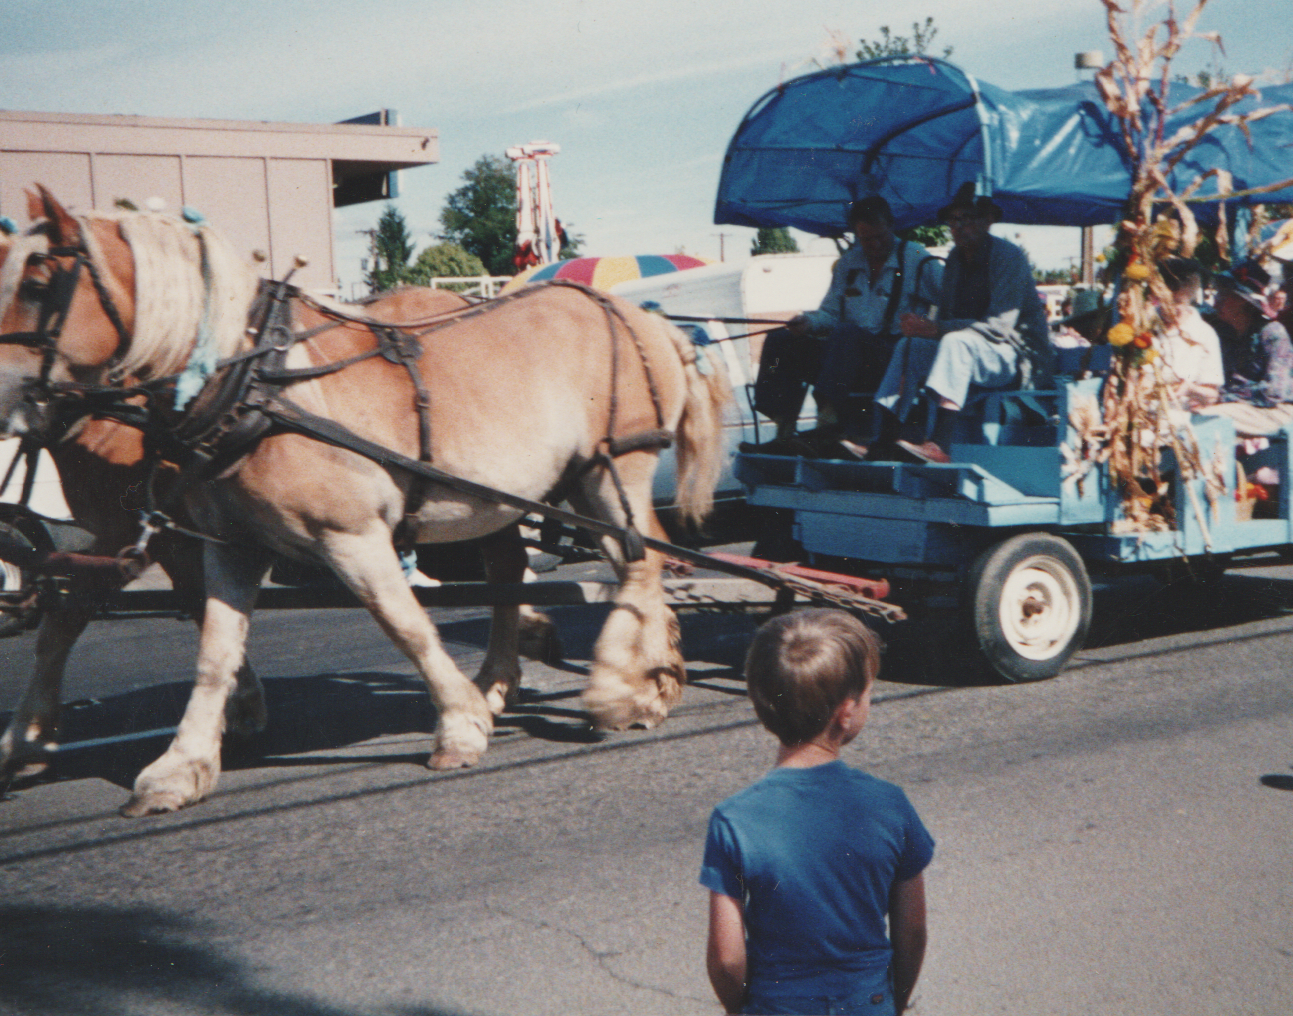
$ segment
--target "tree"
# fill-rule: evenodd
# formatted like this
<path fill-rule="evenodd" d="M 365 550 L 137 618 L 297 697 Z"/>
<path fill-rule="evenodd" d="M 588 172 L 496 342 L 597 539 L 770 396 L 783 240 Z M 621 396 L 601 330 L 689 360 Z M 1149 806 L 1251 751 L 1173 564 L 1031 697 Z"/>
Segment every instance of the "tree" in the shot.
<path fill-rule="evenodd" d="M 796 253 L 800 251 L 798 245 L 786 227 L 760 227 L 752 244 L 750 252 L 752 256 L 777 253 Z"/>
<path fill-rule="evenodd" d="M 487 274 L 486 267 L 480 259 L 457 244 L 442 242 L 426 248 L 418 255 L 410 269 L 410 281 L 418 285 L 429 285 L 433 278 L 482 276 Z M 450 284 L 449 289 L 458 288 Z"/>
<path fill-rule="evenodd" d="M 881 26 L 879 39 L 875 40 L 859 39 L 860 47 L 856 54 L 857 60 L 868 60 L 891 56 L 922 55 L 926 53 L 938 32 L 930 15 L 923 23 L 912 22 L 912 36 L 892 36 L 888 26 Z M 946 46 L 943 51 L 943 58 L 950 58 L 953 51 L 952 46 Z"/>
<path fill-rule="evenodd" d="M 517 234 L 515 220 L 516 213 L 515 178 L 511 165 L 503 156 L 485 155 L 463 173 L 463 185 L 449 196 L 440 214 L 444 241 L 456 244 L 479 259 L 493 275 L 510 275 L 516 272 L 512 261 Z"/>
<path fill-rule="evenodd" d="M 409 282 L 409 259 L 413 252 L 413 242 L 403 215 L 393 204 L 388 204 L 383 211 L 376 228 L 371 234 L 371 249 L 372 261 L 365 279 L 372 292 L 388 290 Z"/>
<path fill-rule="evenodd" d="M 911 227 L 897 232 L 900 239 L 916 242 L 928 248 L 950 246 L 952 242 L 950 231 L 945 224 L 935 224 Z"/>

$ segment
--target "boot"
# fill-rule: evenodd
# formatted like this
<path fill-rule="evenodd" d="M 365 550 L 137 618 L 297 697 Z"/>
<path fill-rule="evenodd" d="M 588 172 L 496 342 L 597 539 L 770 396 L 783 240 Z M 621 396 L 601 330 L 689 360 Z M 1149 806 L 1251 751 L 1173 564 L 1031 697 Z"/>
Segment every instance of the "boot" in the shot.
<path fill-rule="evenodd" d="M 775 428 L 775 436 L 772 440 L 760 443 L 742 441 L 739 445 L 739 451 L 743 453 L 780 455 L 795 454 L 790 448 L 789 441 L 795 437 L 797 420 L 792 418 L 771 418 Z"/>
<path fill-rule="evenodd" d="M 951 461 L 948 451 L 954 433 L 958 411 L 941 407 L 937 409 L 932 435 L 924 442 L 919 444 L 907 441 L 898 441 L 898 447 L 920 461 L 945 464 Z"/>

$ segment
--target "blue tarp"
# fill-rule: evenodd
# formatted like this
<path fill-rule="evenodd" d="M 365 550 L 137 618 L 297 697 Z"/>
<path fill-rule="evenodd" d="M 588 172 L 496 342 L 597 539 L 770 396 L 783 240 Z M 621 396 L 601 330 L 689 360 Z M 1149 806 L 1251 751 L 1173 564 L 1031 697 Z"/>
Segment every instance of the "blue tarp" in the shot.
<path fill-rule="evenodd" d="M 1002 207 L 1005 221 L 1024 224 L 1093 225 L 1116 222 L 1130 189 L 1130 162 L 1119 128 L 1090 82 L 1057 89 L 1008 92 L 978 81 L 946 61 L 930 58 L 889 58 L 829 69 L 792 80 L 766 94 L 751 108 L 728 147 L 719 186 L 714 223 L 753 226 L 792 226 L 818 235 L 841 236 L 848 204 L 858 197 L 879 193 L 891 203 L 899 228 L 929 223 L 962 183 L 975 180 Z M 1178 192 L 1209 168 L 1228 169 L 1236 191 L 1271 184 L 1293 177 L 1293 112 L 1284 111 L 1251 124 L 1252 147 L 1236 126 L 1225 126 L 1204 140 L 1176 170 L 1173 182 Z M 1239 112 L 1293 101 L 1293 84 L 1263 89 L 1260 102 L 1249 98 L 1232 110 Z M 1192 106 L 1166 125 L 1168 134 L 1211 108 L 1211 102 Z M 1173 84 L 1168 99 L 1175 106 L 1200 90 Z M 1248 201 L 1293 201 L 1293 187 Z M 1200 220 L 1215 219 L 1215 204 L 1193 205 Z M 1215 179 L 1204 183 L 1200 195 L 1216 193 Z"/>

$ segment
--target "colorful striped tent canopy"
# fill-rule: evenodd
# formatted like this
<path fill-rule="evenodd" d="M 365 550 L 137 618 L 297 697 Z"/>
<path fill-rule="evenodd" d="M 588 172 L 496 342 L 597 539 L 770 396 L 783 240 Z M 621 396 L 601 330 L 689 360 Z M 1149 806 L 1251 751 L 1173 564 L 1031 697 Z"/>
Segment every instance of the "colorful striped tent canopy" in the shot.
<path fill-rule="evenodd" d="M 529 283 L 553 279 L 568 279 L 605 291 L 622 282 L 669 273 L 710 264 L 710 260 L 683 254 L 604 257 L 585 257 L 565 260 L 527 269 L 505 284 L 501 291 L 505 294 Z"/>

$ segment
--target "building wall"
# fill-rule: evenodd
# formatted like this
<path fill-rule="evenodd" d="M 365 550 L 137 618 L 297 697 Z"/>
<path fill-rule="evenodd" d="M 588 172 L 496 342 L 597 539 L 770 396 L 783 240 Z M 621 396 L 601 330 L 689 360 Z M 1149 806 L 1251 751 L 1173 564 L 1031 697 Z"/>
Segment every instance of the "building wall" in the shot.
<path fill-rule="evenodd" d="M 341 163 L 350 171 L 378 172 L 433 163 L 439 155 L 435 131 L 372 125 L 317 125 L 0 112 L 0 213 L 28 224 L 26 190 L 41 182 L 70 210 L 111 210 L 122 198 L 141 208 L 156 197 L 174 214 L 186 205 L 199 211 L 251 261 L 257 251 L 266 258 L 258 268 L 264 274 L 281 279 L 301 256 L 309 262 L 293 279 L 307 288 L 330 289 L 335 281 L 332 220 L 334 169 Z"/>

